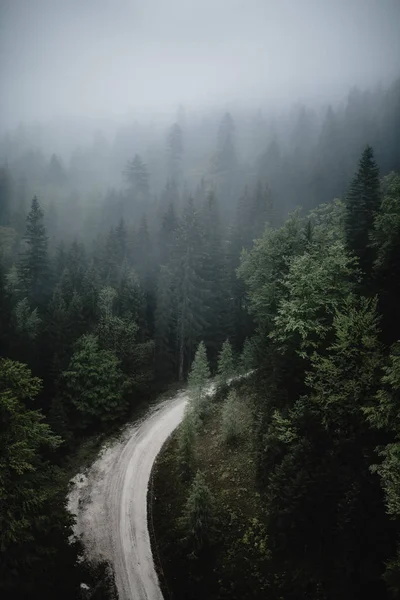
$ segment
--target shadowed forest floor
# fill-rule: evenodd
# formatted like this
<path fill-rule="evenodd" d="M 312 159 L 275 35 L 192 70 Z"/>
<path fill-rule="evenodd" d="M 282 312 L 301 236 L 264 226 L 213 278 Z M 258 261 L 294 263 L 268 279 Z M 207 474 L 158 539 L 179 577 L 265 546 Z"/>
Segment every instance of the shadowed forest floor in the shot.
<path fill-rule="evenodd" d="M 156 540 L 152 539 L 153 551 L 158 567 L 162 590 L 166 599 L 189 600 L 233 598 L 250 599 L 265 597 L 267 582 L 262 574 L 265 570 L 266 550 L 263 542 L 264 534 L 261 523 L 262 508 L 260 496 L 255 489 L 255 471 L 252 449 L 245 435 L 236 446 L 226 446 L 221 431 L 221 415 L 222 403 L 216 402 L 211 413 L 195 443 L 196 468 L 201 470 L 214 497 L 216 522 L 212 547 L 200 558 L 196 557 L 189 551 L 179 522 L 188 494 L 191 481 L 183 482 L 177 461 L 177 432 L 169 439 L 157 460 L 153 474 L 153 496 L 152 515 Z M 243 396 L 240 404 L 242 420 L 250 420 L 250 407 Z"/>

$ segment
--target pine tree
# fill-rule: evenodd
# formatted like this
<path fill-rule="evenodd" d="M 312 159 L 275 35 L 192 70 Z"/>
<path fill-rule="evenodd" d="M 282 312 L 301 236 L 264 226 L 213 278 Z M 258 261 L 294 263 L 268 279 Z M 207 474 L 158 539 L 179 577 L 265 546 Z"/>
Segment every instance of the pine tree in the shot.
<path fill-rule="evenodd" d="M 371 240 L 375 255 L 374 267 L 373 271 L 376 287 L 379 292 L 379 308 L 382 315 L 382 327 L 385 340 L 389 345 L 400 338 L 400 317 L 398 309 L 398 300 L 400 293 L 400 174 L 391 173 L 382 180 L 382 193 L 383 197 L 380 209 L 375 219 Z"/>
<path fill-rule="evenodd" d="M 4 598 L 23 598 L 33 597 L 38 589 L 42 590 L 46 598 L 49 590 L 35 585 L 40 576 L 35 572 L 54 568 L 53 560 L 54 544 L 60 543 L 60 528 L 63 532 L 62 537 L 67 544 L 67 536 L 71 534 L 67 514 L 62 515 L 62 527 L 59 522 L 60 516 L 60 498 L 55 501 L 57 486 L 57 472 L 48 463 L 48 459 L 60 444 L 62 440 L 52 432 L 43 415 L 39 410 L 27 410 L 26 403 L 36 399 L 41 389 L 41 381 L 33 375 L 26 365 L 4 358 L 0 362 L 0 419 L 2 426 L 0 442 L 0 542 L 2 557 L 0 564 L 0 592 Z"/>
<path fill-rule="evenodd" d="M 136 154 L 133 160 L 128 163 L 125 168 L 124 173 L 125 178 L 129 186 L 129 188 L 123 200 L 122 204 L 125 217 L 132 222 L 141 217 L 143 213 L 147 212 L 150 196 L 149 173 L 146 165 L 139 154 Z"/>
<path fill-rule="evenodd" d="M 219 127 L 217 141 L 217 150 L 213 160 L 212 171 L 215 177 L 218 195 L 221 199 L 224 210 L 228 211 L 228 214 L 232 212 L 232 199 L 235 198 L 237 175 L 237 161 L 235 145 L 235 127 L 233 119 L 230 113 L 226 113 L 222 119 Z"/>
<path fill-rule="evenodd" d="M 123 262 L 121 270 L 120 281 L 117 290 L 116 311 L 118 315 L 123 318 L 130 319 L 136 322 L 140 328 L 144 337 L 147 333 L 146 312 L 146 303 L 144 293 L 140 284 L 139 278 L 135 271 L 129 267 L 127 260 Z"/>
<path fill-rule="evenodd" d="M 133 160 L 126 165 L 124 172 L 126 179 L 135 193 L 142 199 L 148 198 L 149 192 L 149 177 L 147 167 L 139 154 L 136 154 Z"/>
<path fill-rule="evenodd" d="M 255 365 L 255 352 L 254 343 L 251 338 L 246 338 L 243 347 L 242 352 L 240 358 L 240 366 L 239 368 L 242 373 L 247 373 L 253 369 Z"/>
<path fill-rule="evenodd" d="M 31 209 L 27 217 L 27 223 L 25 237 L 25 249 L 21 261 L 21 276 L 28 298 L 35 304 L 41 304 L 47 298 L 49 278 L 49 271 L 47 249 L 48 239 L 46 233 L 46 229 L 43 223 L 43 212 L 39 204 L 37 197 L 35 196 L 32 201 Z"/>
<path fill-rule="evenodd" d="M 207 392 L 210 375 L 210 371 L 207 356 L 206 348 L 204 342 L 200 342 L 198 346 L 192 366 L 189 374 L 188 381 L 190 400 L 190 405 L 196 419 L 200 419 L 204 416 L 208 409 Z"/>
<path fill-rule="evenodd" d="M 195 553 L 200 553 L 211 545 L 213 540 L 215 528 L 214 499 L 205 481 L 204 475 L 198 471 L 192 484 L 181 521 L 183 527 L 187 535 L 188 540 Z"/>
<path fill-rule="evenodd" d="M 168 132 L 167 141 L 168 169 L 169 179 L 173 181 L 178 185 L 180 184 L 182 176 L 182 167 L 183 145 L 183 135 L 181 127 L 178 123 L 174 123 Z"/>
<path fill-rule="evenodd" d="M 204 283 L 204 326 L 202 336 L 207 348 L 212 366 L 215 367 L 219 348 L 228 334 L 230 317 L 229 312 L 229 274 L 226 254 L 223 242 L 223 232 L 220 220 L 218 201 L 213 193 L 209 193 L 206 198 L 201 210 L 201 242 L 202 246 L 201 265 L 201 277 Z"/>
<path fill-rule="evenodd" d="M 15 311 L 16 330 L 20 333 L 26 335 L 30 339 L 34 339 L 38 336 L 41 320 L 38 314 L 38 308 L 31 310 L 28 300 L 29 299 L 25 298 L 16 303 L 14 313 Z"/>
<path fill-rule="evenodd" d="M 233 352 L 232 347 L 228 338 L 223 344 L 218 357 L 218 372 L 221 383 L 226 383 L 235 373 L 235 364 Z"/>
<path fill-rule="evenodd" d="M 112 351 L 100 349 L 97 337 L 90 335 L 84 335 L 77 342 L 75 351 L 70 361 L 67 369 L 63 373 L 63 400 L 76 409 L 77 413 L 75 427 L 86 428 L 95 424 L 112 422 L 121 417 L 127 411 L 127 401 L 124 395 L 125 389 L 125 379 L 120 369 L 118 360 Z"/>
<path fill-rule="evenodd" d="M 359 259 L 361 268 L 368 277 L 371 275 L 374 255 L 371 247 L 370 238 L 373 231 L 374 220 L 379 211 L 380 203 L 380 193 L 379 170 L 374 159 L 374 154 L 371 147 L 367 146 L 361 157 L 358 170 L 351 184 L 346 200 L 347 211 L 345 225 L 346 240 L 349 248 Z"/>
<path fill-rule="evenodd" d="M 48 306 L 48 311 L 45 324 L 46 340 L 47 351 L 52 355 L 49 359 L 52 364 L 51 368 L 67 367 L 65 363 L 67 358 L 68 346 L 66 341 L 69 331 L 69 324 L 67 320 L 67 306 L 62 294 L 61 286 L 57 284 L 54 289 L 53 294 Z"/>

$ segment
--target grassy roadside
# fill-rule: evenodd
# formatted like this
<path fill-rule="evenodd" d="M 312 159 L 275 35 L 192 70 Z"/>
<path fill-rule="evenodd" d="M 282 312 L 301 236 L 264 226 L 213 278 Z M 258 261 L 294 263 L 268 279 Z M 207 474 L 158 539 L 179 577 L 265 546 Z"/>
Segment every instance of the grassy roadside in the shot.
<path fill-rule="evenodd" d="M 225 443 L 221 429 L 221 412 L 226 390 L 218 393 L 214 400 L 213 408 L 195 442 L 196 468 L 201 470 L 214 497 L 217 522 L 213 545 L 208 553 L 200 559 L 188 554 L 183 540 L 184 534 L 179 523 L 191 484 L 182 480 L 177 461 L 177 431 L 167 441 L 154 466 L 149 501 L 152 495 L 153 501 L 150 510 L 150 533 L 153 525 L 152 545 L 162 588 L 165 599 L 184 600 L 217 600 L 230 598 L 247 599 L 265 598 L 267 583 L 263 574 L 267 555 L 264 543 L 265 533 L 261 524 L 263 507 L 255 486 L 255 470 L 252 450 L 245 432 L 237 445 L 229 446 Z M 243 423 L 249 423 L 251 416 L 251 403 L 244 381 L 237 385 L 240 399 L 240 418 Z"/>

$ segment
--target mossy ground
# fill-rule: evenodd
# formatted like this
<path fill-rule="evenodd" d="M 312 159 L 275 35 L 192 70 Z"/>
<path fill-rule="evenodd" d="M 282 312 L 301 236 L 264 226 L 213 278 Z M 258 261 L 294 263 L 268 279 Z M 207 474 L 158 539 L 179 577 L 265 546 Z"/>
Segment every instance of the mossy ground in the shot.
<path fill-rule="evenodd" d="M 259 495 L 256 490 L 254 457 L 250 443 L 250 435 L 243 434 L 242 439 L 234 446 L 228 446 L 224 441 L 221 429 L 222 393 L 214 400 L 212 410 L 196 440 L 195 447 L 196 462 L 195 469 L 201 470 L 214 497 L 217 522 L 213 545 L 200 559 L 190 553 L 184 541 L 185 534 L 179 523 L 189 491 L 190 481 L 182 481 L 177 460 L 177 433 L 169 439 L 161 452 L 154 468 L 149 503 L 153 497 L 150 514 L 153 550 L 158 568 L 164 597 L 179 600 L 204 600 L 265 598 L 267 583 L 265 576 L 267 556 L 264 531 L 262 525 L 263 506 Z M 248 427 L 251 419 L 251 400 L 247 398 L 245 386 L 241 386 L 240 397 L 240 413 L 243 424 Z"/>

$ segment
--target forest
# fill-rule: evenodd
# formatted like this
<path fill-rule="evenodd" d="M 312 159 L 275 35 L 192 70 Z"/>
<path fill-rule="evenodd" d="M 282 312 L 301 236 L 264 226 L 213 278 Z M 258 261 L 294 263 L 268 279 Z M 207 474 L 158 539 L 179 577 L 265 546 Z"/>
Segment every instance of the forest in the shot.
<path fill-rule="evenodd" d="M 17 0 L 0 1 L 0 600 L 340 600 L 400 598 L 400 151 L 400 4 L 393 0 Z"/>
<path fill-rule="evenodd" d="M 252 376 L 224 401 L 223 429 L 228 444 L 245 436 L 255 473 L 253 493 L 262 506 L 257 534 L 263 538 L 248 556 L 263 568 L 249 587 L 209 593 L 208 597 L 269 597 L 330 599 L 363 597 L 396 598 L 400 595 L 399 515 L 400 510 L 398 394 L 400 389 L 398 300 L 400 280 L 400 79 L 387 86 L 363 91 L 354 88 L 339 105 L 316 108 L 298 105 L 282 116 L 268 112 L 187 114 L 182 106 L 166 128 L 134 123 L 120 128 L 111 142 L 99 131 L 90 145 L 72 149 L 68 162 L 48 147 L 51 136 L 44 126 L 19 126 L 2 137 L 0 154 L 5 157 L 0 172 L 0 340 L 1 355 L 0 516 L 0 588 L 3 598 L 53 598 L 81 598 L 81 578 L 94 577 L 79 560 L 80 543 L 69 543 L 73 522 L 65 503 L 71 462 L 87 438 L 114 431 L 168 384 L 188 378 L 198 410 L 192 424 L 185 418 L 175 462 L 183 464 L 182 481 L 205 496 L 205 510 L 211 509 L 211 493 L 200 471 L 195 477 L 193 444 L 210 417 L 200 408 L 206 375 L 231 376 L 241 370 L 232 357 L 242 355 L 241 372 L 252 370 Z M 201 561 L 213 546 L 206 530 L 195 536 L 195 569 L 212 569 Z M 246 427 L 239 430 L 238 397 L 249 399 Z M 232 573 L 237 557 L 233 546 L 228 562 Z"/>

